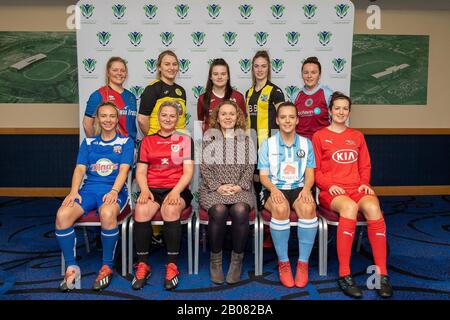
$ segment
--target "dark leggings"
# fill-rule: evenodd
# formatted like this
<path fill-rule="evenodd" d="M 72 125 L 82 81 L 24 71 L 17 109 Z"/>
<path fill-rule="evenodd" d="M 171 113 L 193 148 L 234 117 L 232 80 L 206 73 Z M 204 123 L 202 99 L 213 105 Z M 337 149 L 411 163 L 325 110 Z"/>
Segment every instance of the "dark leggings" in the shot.
<path fill-rule="evenodd" d="M 244 251 L 249 231 L 249 218 L 250 206 L 245 203 L 241 202 L 232 205 L 216 204 L 208 210 L 209 218 L 208 231 L 208 235 L 211 251 L 216 254 L 222 250 L 226 228 L 226 224 L 228 215 L 231 215 L 232 221 L 232 241 L 233 251 L 236 253 L 241 253 Z"/>

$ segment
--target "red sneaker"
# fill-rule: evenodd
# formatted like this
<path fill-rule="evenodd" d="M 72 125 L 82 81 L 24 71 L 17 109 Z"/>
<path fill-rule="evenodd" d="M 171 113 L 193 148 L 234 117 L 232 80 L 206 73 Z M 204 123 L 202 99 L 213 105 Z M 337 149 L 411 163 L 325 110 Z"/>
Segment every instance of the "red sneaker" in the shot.
<path fill-rule="evenodd" d="M 290 288 L 294 287 L 294 280 L 291 269 L 290 263 L 289 261 L 283 262 L 279 261 L 278 263 L 279 275 L 280 281 L 285 287 Z"/>
<path fill-rule="evenodd" d="M 179 272 L 175 263 L 168 263 L 166 267 L 166 274 L 164 284 L 164 288 L 167 290 L 171 290 L 176 288 L 179 282 L 178 278 Z"/>
<path fill-rule="evenodd" d="M 93 285 L 92 289 L 96 291 L 99 291 L 105 289 L 109 286 L 111 279 L 112 279 L 113 271 L 107 264 L 103 265 L 99 272 L 99 273 Z"/>
<path fill-rule="evenodd" d="M 301 288 L 302 288 L 306 286 L 308 282 L 308 263 L 306 262 L 298 261 L 297 266 L 295 280 L 295 286 Z"/>
<path fill-rule="evenodd" d="M 135 290 L 139 290 L 143 288 L 151 274 L 151 269 L 149 265 L 143 262 L 140 262 L 136 265 L 135 266 L 136 270 L 135 275 L 132 281 L 132 288 Z"/>

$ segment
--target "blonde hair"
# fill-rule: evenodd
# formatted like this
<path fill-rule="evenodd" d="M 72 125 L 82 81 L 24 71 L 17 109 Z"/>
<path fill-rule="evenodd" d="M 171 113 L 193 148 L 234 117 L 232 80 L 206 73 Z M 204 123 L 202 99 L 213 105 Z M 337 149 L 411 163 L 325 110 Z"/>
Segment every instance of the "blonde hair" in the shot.
<path fill-rule="evenodd" d="M 226 100 L 222 102 L 217 106 L 217 107 L 213 109 L 209 118 L 209 126 L 210 128 L 221 129 L 220 123 L 218 121 L 218 116 L 220 109 L 223 105 L 233 105 L 236 110 L 237 116 L 236 123 L 234 129 L 239 129 L 246 130 L 246 123 L 245 116 L 240 107 L 234 101 L 230 100 Z"/>
<path fill-rule="evenodd" d="M 102 130 L 102 129 L 99 123 L 98 117 L 100 108 L 104 106 L 109 106 L 113 107 L 116 113 L 118 119 L 119 117 L 119 110 L 116 105 L 112 102 L 111 101 L 108 101 L 101 103 L 97 108 L 95 115 L 94 126 L 94 135 L 98 135 L 101 134 Z M 117 129 L 117 125 L 119 124 L 116 124 L 116 131 Z"/>

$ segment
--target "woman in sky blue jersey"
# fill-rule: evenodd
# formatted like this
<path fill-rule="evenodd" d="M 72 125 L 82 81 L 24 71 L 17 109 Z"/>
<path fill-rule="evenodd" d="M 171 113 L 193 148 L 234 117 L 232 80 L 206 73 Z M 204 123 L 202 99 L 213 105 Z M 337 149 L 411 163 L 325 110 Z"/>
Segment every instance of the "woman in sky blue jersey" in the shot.
<path fill-rule="evenodd" d="M 128 192 L 125 182 L 131 165 L 133 161 L 133 151 L 134 143 L 130 137 L 126 137 L 118 133 L 119 111 L 112 102 L 105 102 L 98 107 L 95 116 L 97 124 L 94 137 L 84 139 L 80 147 L 76 165 L 72 179 L 71 191 L 64 200 L 56 215 L 55 234 L 67 265 L 65 276 L 59 287 L 61 291 L 69 291 L 75 288 L 80 289 L 81 272 L 76 260 L 76 235 L 73 226 L 77 219 L 95 209 L 100 216 L 101 226 L 101 238 L 103 246 L 103 261 L 102 266 L 92 288 L 96 290 L 105 289 L 111 281 L 113 270 L 114 255 L 119 233 L 117 222 L 117 217 L 123 207 L 127 204 Z"/>

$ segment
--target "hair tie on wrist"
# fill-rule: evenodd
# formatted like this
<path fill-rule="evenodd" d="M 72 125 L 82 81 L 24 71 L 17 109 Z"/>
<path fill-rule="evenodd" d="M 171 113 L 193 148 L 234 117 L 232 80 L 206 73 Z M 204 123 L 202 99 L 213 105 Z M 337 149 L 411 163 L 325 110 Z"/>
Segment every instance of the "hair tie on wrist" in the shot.
<path fill-rule="evenodd" d="M 117 193 L 119 193 L 119 191 L 113 188 L 110 190 L 113 191 Z"/>

